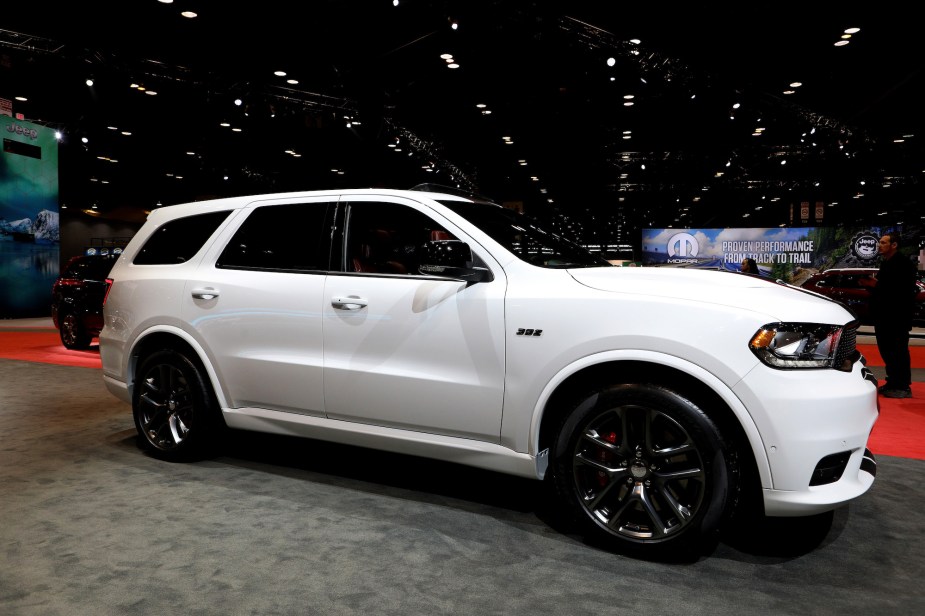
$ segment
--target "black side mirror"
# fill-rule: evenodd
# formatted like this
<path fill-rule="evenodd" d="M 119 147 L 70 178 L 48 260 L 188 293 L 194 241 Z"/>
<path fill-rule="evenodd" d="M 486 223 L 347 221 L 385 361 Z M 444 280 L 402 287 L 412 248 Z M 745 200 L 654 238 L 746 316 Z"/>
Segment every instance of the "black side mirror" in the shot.
<path fill-rule="evenodd" d="M 488 281 L 492 279 L 491 273 L 488 269 L 474 266 L 471 250 L 467 244 L 459 240 L 437 240 L 425 242 L 421 247 L 419 253 L 419 274 L 444 277 L 463 280 L 471 283 Z"/>

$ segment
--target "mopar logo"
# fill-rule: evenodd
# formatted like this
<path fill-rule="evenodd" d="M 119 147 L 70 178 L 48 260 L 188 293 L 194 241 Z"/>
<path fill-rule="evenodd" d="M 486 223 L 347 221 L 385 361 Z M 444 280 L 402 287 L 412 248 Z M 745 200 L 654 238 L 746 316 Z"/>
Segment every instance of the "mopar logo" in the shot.
<path fill-rule="evenodd" d="M 667 252 L 670 257 L 696 257 L 699 251 L 699 245 L 695 237 L 688 233 L 678 233 L 671 237 L 667 244 Z"/>

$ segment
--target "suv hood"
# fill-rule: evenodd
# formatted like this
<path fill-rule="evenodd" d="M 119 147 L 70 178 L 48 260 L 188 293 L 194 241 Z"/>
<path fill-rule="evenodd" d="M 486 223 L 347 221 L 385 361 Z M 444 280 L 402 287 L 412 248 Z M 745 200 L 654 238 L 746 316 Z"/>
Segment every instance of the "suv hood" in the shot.
<path fill-rule="evenodd" d="M 651 267 L 647 268 L 615 267 L 605 268 L 571 269 L 568 273 L 580 284 L 603 291 L 661 297 L 724 305 L 766 314 L 776 320 L 846 324 L 854 318 L 843 306 L 832 300 L 787 284 L 768 279 L 731 272 L 670 267 Z"/>

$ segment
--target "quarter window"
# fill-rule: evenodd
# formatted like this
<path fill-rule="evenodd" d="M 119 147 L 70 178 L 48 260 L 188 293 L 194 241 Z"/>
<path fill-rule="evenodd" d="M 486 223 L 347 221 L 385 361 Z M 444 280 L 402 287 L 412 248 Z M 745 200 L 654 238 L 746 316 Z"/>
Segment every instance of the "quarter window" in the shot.
<path fill-rule="evenodd" d="M 149 238 L 133 260 L 133 264 L 142 265 L 177 264 L 186 262 L 198 252 L 219 226 L 230 215 L 230 210 L 191 216 L 170 221 L 158 228 Z"/>

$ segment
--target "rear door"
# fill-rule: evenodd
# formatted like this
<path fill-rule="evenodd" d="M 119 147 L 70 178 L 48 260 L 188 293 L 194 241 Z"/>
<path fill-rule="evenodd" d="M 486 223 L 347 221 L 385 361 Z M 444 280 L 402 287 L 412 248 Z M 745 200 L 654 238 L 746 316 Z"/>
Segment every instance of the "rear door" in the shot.
<path fill-rule="evenodd" d="M 320 416 L 324 413 L 322 371 L 322 331 L 321 308 L 326 272 L 329 266 L 331 229 L 336 203 L 329 198 L 317 197 L 276 202 L 251 208 L 227 244 L 215 248 L 216 258 L 208 258 L 187 283 L 183 299 L 183 319 L 191 325 L 209 353 L 231 408 L 252 407 Z"/>

